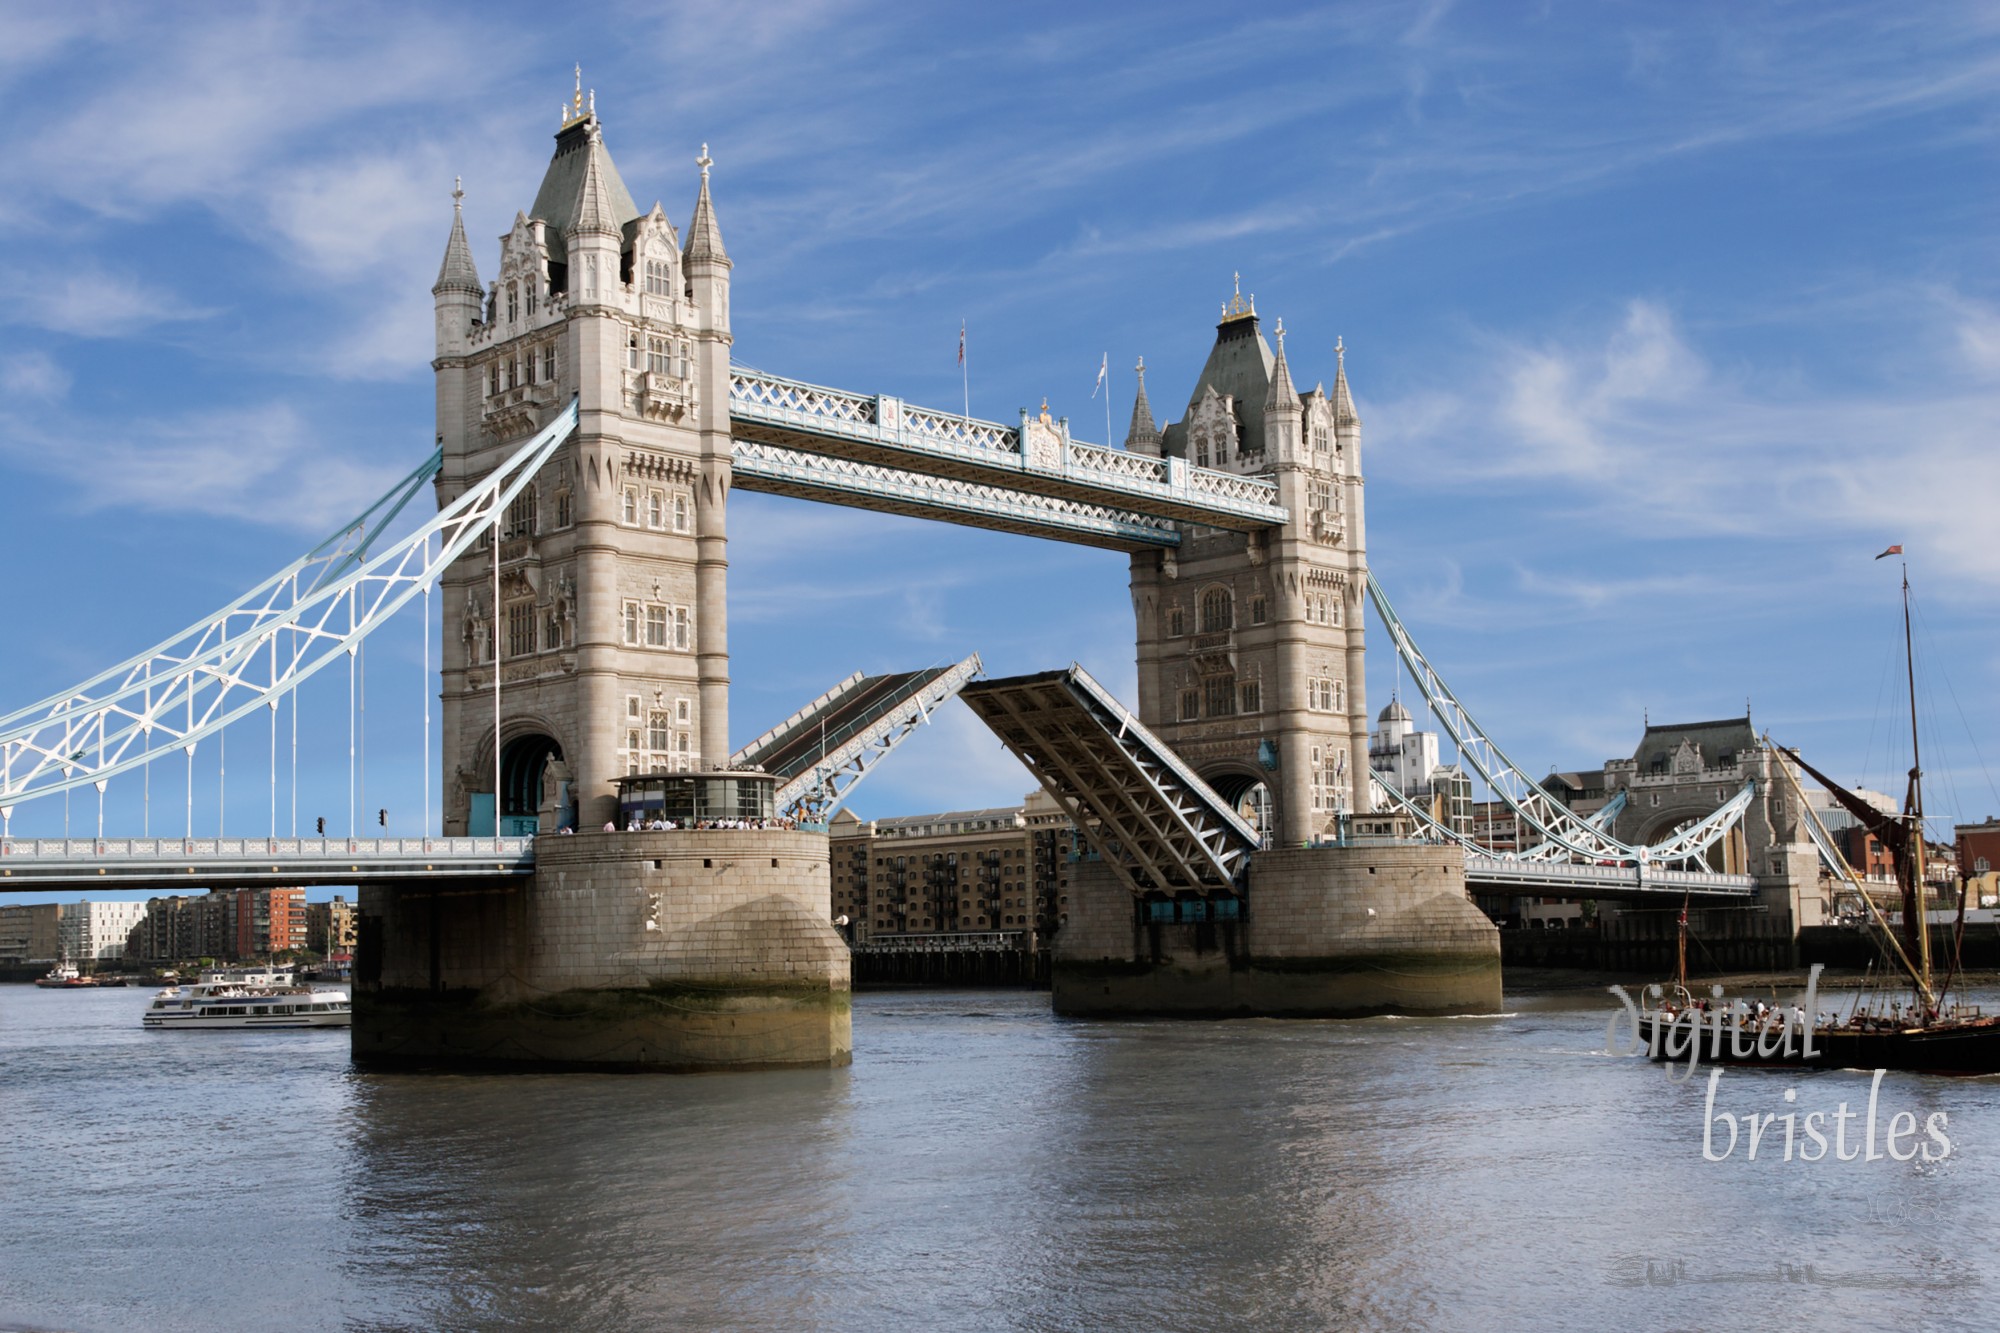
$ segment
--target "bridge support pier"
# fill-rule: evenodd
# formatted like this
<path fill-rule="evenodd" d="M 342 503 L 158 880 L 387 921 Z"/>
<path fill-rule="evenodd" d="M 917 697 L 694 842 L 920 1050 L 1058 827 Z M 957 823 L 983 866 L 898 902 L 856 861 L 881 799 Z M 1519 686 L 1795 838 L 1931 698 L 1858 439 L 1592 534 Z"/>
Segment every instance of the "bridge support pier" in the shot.
<path fill-rule="evenodd" d="M 1308 1017 L 1499 1012 L 1502 1000 L 1498 929 L 1465 896 L 1462 856 L 1456 849 L 1406 843 L 1260 851 L 1252 856 L 1244 921 L 1156 925 L 1110 867 L 1092 860 L 1071 867 L 1068 918 L 1053 944 L 1053 1004 L 1058 1013 L 1075 1016 Z"/>
<path fill-rule="evenodd" d="M 831 925 L 827 842 L 823 834 L 785 831 L 719 830 L 588 834 L 540 839 L 533 880 L 497 887 L 362 887 L 354 996 L 353 1056 L 359 1063 L 393 1066 L 687 1071 L 846 1065 L 852 1059 L 848 949 Z"/>

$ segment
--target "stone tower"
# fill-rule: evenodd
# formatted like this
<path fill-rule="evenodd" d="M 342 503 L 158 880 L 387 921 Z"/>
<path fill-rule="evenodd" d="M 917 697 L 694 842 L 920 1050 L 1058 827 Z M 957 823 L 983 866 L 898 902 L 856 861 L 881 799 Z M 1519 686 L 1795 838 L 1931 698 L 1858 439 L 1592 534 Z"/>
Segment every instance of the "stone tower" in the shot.
<path fill-rule="evenodd" d="M 1136 621 L 1140 715 L 1199 773 L 1281 845 L 1295 846 L 1334 831 L 1340 815 L 1369 810 L 1363 607 L 1366 574 L 1359 422 L 1349 390 L 1340 346 L 1333 392 L 1297 393 L 1287 364 L 1281 320 L 1275 354 L 1260 332 L 1258 315 L 1239 292 L 1224 304 L 1214 344 L 1181 421 L 1155 428 L 1142 374 L 1127 449 L 1185 460 L 1190 465 L 1272 478 L 1291 519 L 1283 528 L 1251 535 L 1183 524 L 1179 550 L 1132 556 L 1131 587 Z"/>
<path fill-rule="evenodd" d="M 441 506 L 455 499 L 576 397 L 581 425 L 503 518 L 496 599 L 492 547 L 475 548 L 442 576 L 444 832 L 523 831 L 540 819 L 592 827 L 611 817 L 614 779 L 630 772 L 716 768 L 728 762 L 725 506 L 729 489 L 730 268 L 710 198 L 705 147 L 699 189 L 684 243 L 658 203 L 641 214 L 619 175 L 579 79 L 534 203 L 500 240 L 498 278 L 482 288 L 457 206 L 435 294 L 437 430 L 445 461 L 436 488 Z M 498 799 L 495 795 L 494 671 L 499 671 Z"/>

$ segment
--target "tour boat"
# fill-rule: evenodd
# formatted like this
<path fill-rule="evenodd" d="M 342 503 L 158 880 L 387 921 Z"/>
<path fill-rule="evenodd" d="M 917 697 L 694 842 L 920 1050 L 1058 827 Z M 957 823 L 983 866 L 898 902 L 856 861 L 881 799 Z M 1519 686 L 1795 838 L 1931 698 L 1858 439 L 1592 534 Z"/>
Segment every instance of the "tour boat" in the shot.
<path fill-rule="evenodd" d="M 1635 1032 L 1655 1060 L 1978 1075 L 2000 1073 L 2000 1018 L 1946 998 L 1959 971 L 1956 946 L 1942 984 L 1935 976 L 1924 870 L 1925 840 L 1907 573 L 1905 566 L 1902 589 L 1907 677 L 1911 710 L 1912 760 L 1903 812 L 1887 814 L 1788 750 L 1784 757 L 1818 781 L 1891 854 L 1903 907 L 1892 922 L 1865 891 L 1861 893 L 1881 954 L 1907 985 L 1864 990 L 1841 1016 L 1816 1013 L 1817 965 L 1801 1005 L 1749 1008 L 1743 1003 L 1697 999 L 1686 987 L 1686 907 L 1682 908 L 1680 971 L 1671 995 L 1654 986 L 1655 1001 L 1634 1023 Z M 1968 914 L 1961 897 L 1954 939 L 1961 939 Z M 1800 792 L 1795 792 L 1806 818 L 1817 820 Z"/>
<path fill-rule="evenodd" d="M 352 1013 L 349 993 L 342 988 L 298 986 L 290 969 L 242 968 L 204 971 L 196 984 L 168 986 L 157 993 L 142 1017 L 143 1026 L 162 1030 L 337 1027 L 351 1026 Z"/>

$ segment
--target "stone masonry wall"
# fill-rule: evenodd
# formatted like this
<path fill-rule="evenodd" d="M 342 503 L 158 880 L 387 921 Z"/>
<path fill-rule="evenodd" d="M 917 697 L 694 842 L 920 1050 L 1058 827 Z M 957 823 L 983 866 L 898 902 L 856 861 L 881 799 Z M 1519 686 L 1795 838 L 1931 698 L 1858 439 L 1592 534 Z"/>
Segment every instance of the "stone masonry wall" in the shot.
<path fill-rule="evenodd" d="M 832 927 L 826 839 L 819 833 L 720 830 L 643 833 L 589 833 L 541 839 L 533 881 L 500 889 L 364 888 L 361 955 L 357 962 L 355 1049 L 357 1059 L 424 1063 L 698 1069 L 846 1063 L 851 1054 L 849 950 Z"/>
<path fill-rule="evenodd" d="M 1465 897 L 1462 857 L 1446 849 L 1404 844 L 1277 850 L 1256 853 L 1251 865 L 1246 918 L 1239 923 L 1157 925 L 1141 920 L 1129 891 L 1102 863 L 1080 862 L 1071 878 L 1069 919 L 1054 942 L 1054 1001 L 1058 1012 L 1073 1014 L 1136 1014 L 1332 1016 L 1378 1013 L 1496 1012 L 1501 1002 L 1498 930 Z"/>

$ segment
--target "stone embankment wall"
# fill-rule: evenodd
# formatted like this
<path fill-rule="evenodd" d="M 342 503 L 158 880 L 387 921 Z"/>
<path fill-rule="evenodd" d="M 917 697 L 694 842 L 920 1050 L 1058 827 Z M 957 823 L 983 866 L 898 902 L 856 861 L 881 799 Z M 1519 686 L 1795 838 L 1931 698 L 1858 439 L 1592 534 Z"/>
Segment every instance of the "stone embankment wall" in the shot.
<path fill-rule="evenodd" d="M 1254 854 L 1244 921 L 1155 925 L 1110 869 L 1090 860 L 1072 867 L 1069 919 L 1054 939 L 1053 999 L 1057 1012 L 1072 1015 L 1296 1016 L 1300 1017 L 1499 1012 L 1502 1003 L 1498 930 L 1466 897 L 1460 852 L 1416 844 L 1274 850 Z"/>
<path fill-rule="evenodd" d="M 357 1060 L 379 1063 L 686 1070 L 841 1065 L 852 1059 L 848 948 L 830 924 L 830 883 L 825 835 L 774 829 L 587 834 L 541 839 L 533 881 L 499 887 L 366 887 L 361 892 L 353 1048 Z"/>

